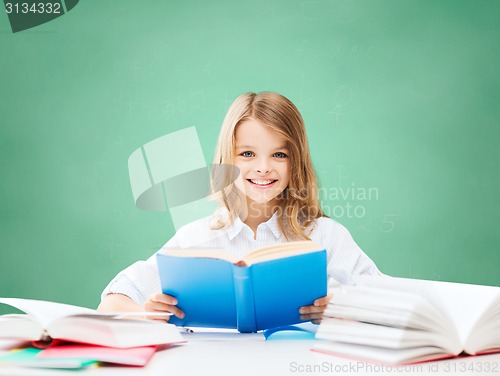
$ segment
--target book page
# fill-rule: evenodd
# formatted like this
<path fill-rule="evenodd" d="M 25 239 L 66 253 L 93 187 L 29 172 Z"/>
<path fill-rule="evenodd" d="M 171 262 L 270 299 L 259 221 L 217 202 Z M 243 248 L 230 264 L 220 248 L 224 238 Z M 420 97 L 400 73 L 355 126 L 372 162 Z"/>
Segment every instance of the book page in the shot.
<path fill-rule="evenodd" d="M 40 339 L 43 329 L 38 322 L 29 315 L 25 314 L 6 314 L 0 316 L 0 338 L 5 339 L 15 339 L 33 341 Z"/>
<path fill-rule="evenodd" d="M 222 249 L 212 248 L 185 248 L 181 249 L 175 248 L 163 248 L 160 253 L 169 256 L 186 257 L 214 258 L 228 261 L 239 266 L 248 266 L 254 263 L 283 258 L 290 256 L 298 255 L 323 250 L 323 247 L 311 241 L 294 241 L 275 244 L 263 247 L 257 248 L 247 254 L 243 260 Z"/>
<path fill-rule="evenodd" d="M 15 298 L 0 298 L 0 303 L 12 306 L 28 314 L 29 320 L 21 315 L 12 315 L 14 314 L 0 316 L 10 320 L 15 316 L 17 316 L 25 321 L 35 321 L 42 328 L 47 328 L 51 322 L 55 321 L 63 317 L 72 316 L 91 316 L 95 318 L 114 318 L 118 319 L 127 318 L 140 318 L 146 316 L 162 316 L 167 317 L 172 313 L 164 312 L 99 312 L 95 310 L 83 307 L 53 302 L 29 299 Z"/>
<path fill-rule="evenodd" d="M 475 325 L 486 312 L 493 302 L 499 299 L 500 293 L 500 289 L 490 286 L 486 286 L 463 284 L 442 282 L 430 287 L 435 295 L 439 297 L 439 303 L 442 310 L 446 312 L 457 329 L 461 343 L 465 346 L 467 339 Z"/>
<path fill-rule="evenodd" d="M 164 248 L 158 253 L 170 256 L 181 257 L 188 257 L 195 258 L 193 257 L 204 258 L 212 258 L 224 260 L 235 264 L 241 261 L 239 258 L 227 252 L 222 249 L 214 248 L 193 248 L 173 249 Z"/>
<path fill-rule="evenodd" d="M 246 256 L 244 261 L 249 265 L 253 263 L 266 261 L 283 258 L 291 256 L 315 252 L 323 250 L 325 248 L 311 241 L 293 241 L 291 242 L 286 242 L 258 248 L 251 252 Z"/>
<path fill-rule="evenodd" d="M 420 346 L 415 348 L 399 349 L 388 349 L 380 347 L 368 346 L 332 341 L 321 341 L 313 345 L 312 351 L 329 353 L 351 357 L 356 360 L 363 360 L 367 359 L 377 363 L 399 364 L 412 363 L 419 361 L 436 359 L 451 357 L 438 347 L 428 346 Z"/>
<path fill-rule="evenodd" d="M 0 302 L 9 305 L 27 313 L 39 322 L 40 325 L 45 328 L 48 327 L 49 323 L 58 319 L 59 318 L 72 315 L 100 315 L 100 313 L 90 309 L 82 307 L 58 303 L 30 299 L 10 298 L 0 298 Z"/>

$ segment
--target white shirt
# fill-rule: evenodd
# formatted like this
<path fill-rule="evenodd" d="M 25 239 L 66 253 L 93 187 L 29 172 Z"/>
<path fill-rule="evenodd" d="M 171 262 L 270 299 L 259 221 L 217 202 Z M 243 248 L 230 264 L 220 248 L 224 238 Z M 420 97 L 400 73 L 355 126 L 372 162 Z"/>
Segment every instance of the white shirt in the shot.
<path fill-rule="evenodd" d="M 287 242 L 285 237 L 280 230 L 275 213 L 267 222 L 258 225 L 255 240 L 253 230 L 238 218 L 232 224 L 221 230 L 211 230 L 209 226 L 211 217 L 201 219 L 180 228 L 177 232 L 162 248 L 179 248 L 200 247 L 221 248 L 240 258 L 256 248 L 277 243 Z M 324 247 L 327 252 L 327 267 L 328 277 L 333 279 L 342 284 L 350 284 L 350 276 L 359 274 L 376 275 L 381 274 L 373 262 L 355 243 L 348 230 L 340 224 L 332 219 L 325 217 L 317 219 L 316 225 L 309 237 L 315 242 Z M 122 271 L 110 282 L 101 295 L 101 299 L 110 293 L 118 293 L 126 295 L 142 306 L 152 294 L 161 292 L 161 288 L 155 253 L 148 260 L 136 262 Z"/>

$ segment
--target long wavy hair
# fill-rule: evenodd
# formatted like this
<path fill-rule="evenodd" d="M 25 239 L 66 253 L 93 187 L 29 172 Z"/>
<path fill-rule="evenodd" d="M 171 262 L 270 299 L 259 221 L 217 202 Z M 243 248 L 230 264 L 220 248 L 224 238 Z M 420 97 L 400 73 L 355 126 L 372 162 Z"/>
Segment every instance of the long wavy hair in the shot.
<path fill-rule="evenodd" d="M 238 125 L 249 119 L 253 119 L 258 121 L 286 139 L 290 163 L 290 174 L 288 187 L 280 194 L 279 206 L 277 216 L 279 226 L 287 240 L 300 239 L 308 239 L 316 218 L 325 216 L 321 208 L 318 198 L 318 185 L 310 154 L 303 118 L 293 103 L 285 97 L 275 92 L 262 92 L 260 93 L 246 93 L 239 96 L 229 108 L 222 125 L 215 153 L 212 175 L 212 182 L 214 191 L 218 191 L 221 202 L 228 212 L 229 216 L 218 216 L 212 224 L 212 229 L 220 229 L 232 223 L 236 217 L 240 215 L 246 204 L 246 197 L 237 187 L 235 182 L 237 171 L 221 167 L 233 164 L 235 159 L 235 133 Z"/>

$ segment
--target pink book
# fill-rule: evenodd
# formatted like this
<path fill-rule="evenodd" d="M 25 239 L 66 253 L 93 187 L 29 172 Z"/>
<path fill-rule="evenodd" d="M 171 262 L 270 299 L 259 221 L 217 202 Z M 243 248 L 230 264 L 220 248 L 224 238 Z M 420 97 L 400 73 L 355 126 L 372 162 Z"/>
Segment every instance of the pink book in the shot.
<path fill-rule="evenodd" d="M 66 358 L 94 360 L 102 362 L 110 363 L 133 366 L 145 366 L 156 351 L 157 346 L 152 346 L 128 348 L 116 348 L 79 344 L 68 344 L 66 345 L 58 345 L 50 346 L 39 353 L 38 358 Z"/>

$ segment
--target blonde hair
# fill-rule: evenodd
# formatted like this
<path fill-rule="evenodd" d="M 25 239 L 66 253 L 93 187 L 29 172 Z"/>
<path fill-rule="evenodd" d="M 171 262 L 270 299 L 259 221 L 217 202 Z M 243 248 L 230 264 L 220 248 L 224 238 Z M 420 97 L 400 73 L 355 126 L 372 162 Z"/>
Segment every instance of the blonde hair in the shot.
<path fill-rule="evenodd" d="M 257 120 L 286 139 L 290 164 L 290 172 L 289 185 L 281 195 L 280 206 L 278 210 L 278 223 L 281 230 L 287 239 L 309 239 L 309 228 L 317 218 L 324 216 L 318 198 L 318 185 L 310 154 L 304 123 L 301 115 L 293 103 L 285 97 L 277 93 L 272 92 L 246 93 L 239 96 L 230 107 L 224 119 L 219 136 L 214 159 L 214 167 L 234 164 L 235 136 L 236 126 L 249 119 Z M 222 228 L 231 223 L 240 213 L 242 209 L 242 194 L 233 183 L 235 179 L 234 173 L 224 173 L 227 169 L 221 168 L 219 172 L 213 173 L 213 189 L 221 192 L 221 199 L 223 206 L 229 210 L 229 217 L 224 220 L 219 218 L 212 228 L 216 229 Z"/>

